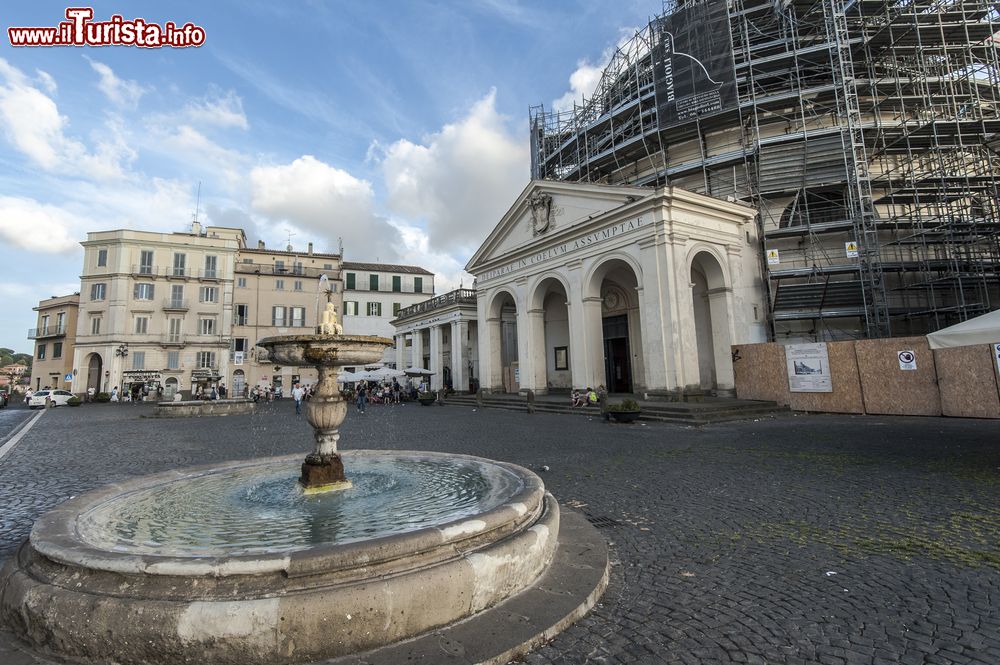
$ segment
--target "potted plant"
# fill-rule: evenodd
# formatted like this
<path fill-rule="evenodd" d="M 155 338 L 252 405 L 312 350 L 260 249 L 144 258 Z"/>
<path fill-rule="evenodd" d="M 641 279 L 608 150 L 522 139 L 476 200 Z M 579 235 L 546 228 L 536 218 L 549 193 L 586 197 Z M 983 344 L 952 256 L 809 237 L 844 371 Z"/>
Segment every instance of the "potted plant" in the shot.
<path fill-rule="evenodd" d="M 94 397 L 94 402 L 102 402 L 102 403 L 110 401 L 110 395 L 105 392 L 98 392 Z"/>
<path fill-rule="evenodd" d="M 608 412 L 612 418 L 618 422 L 626 423 L 633 422 L 638 419 L 641 413 L 641 409 L 638 403 L 632 399 L 626 399 L 619 403 L 608 405 Z"/>
<path fill-rule="evenodd" d="M 417 398 L 421 405 L 425 406 L 429 406 L 436 401 L 436 397 L 434 393 L 425 391 L 419 393 Z"/>
<path fill-rule="evenodd" d="M 66 403 L 72 407 L 77 407 L 81 405 L 83 401 L 81 398 L 75 396 L 68 399 Z"/>

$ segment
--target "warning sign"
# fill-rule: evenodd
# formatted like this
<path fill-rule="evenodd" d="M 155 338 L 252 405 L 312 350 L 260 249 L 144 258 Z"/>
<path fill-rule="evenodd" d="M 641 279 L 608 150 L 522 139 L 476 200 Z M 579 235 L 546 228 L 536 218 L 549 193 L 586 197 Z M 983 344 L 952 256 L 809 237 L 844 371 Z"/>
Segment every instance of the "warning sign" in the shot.
<path fill-rule="evenodd" d="M 780 262 L 779 253 L 777 249 L 771 249 L 767 251 L 767 265 L 778 265 Z"/>
<path fill-rule="evenodd" d="M 857 242 L 853 241 L 845 242 L 845 246 L 846 256 L 849 258 L 858 258 L 858 246 Z"/>
<path fill-rule="evenodd" d="M 916 365 L 915 354 L 912 350 L 908 350 L 904 351 L 900 351 L 898 354 L 899 365 L 901 370 L 915 370 L 917 369 Z"/>

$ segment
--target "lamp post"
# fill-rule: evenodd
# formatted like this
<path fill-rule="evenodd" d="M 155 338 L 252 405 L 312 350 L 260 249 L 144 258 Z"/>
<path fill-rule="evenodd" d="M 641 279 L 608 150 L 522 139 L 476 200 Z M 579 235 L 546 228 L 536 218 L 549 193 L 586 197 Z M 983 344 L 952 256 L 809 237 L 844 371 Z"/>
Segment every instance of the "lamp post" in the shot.
<path fill-rule="evenodd" d="M 122 384 L 122 389 L 124 392 L 124 368 L 125 358 L 127 358 L 129 351 L 127 343 L 123 343 L 115 349 L 115 356 L 122 359 L 121 362 L 122 367 L 121 372 L 122 379 L 120 383 Z M 107 386 L 105 386 L 105 391 L 107 390 Z"/>

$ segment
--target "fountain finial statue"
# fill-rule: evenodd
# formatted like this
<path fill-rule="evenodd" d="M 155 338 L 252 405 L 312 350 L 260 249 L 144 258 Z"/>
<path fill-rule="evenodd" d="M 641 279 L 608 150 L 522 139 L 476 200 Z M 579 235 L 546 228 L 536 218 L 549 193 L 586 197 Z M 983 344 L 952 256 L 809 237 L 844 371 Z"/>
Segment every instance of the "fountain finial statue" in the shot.
<path fill-rule="evenodd" d="M 328 301 L 322 314 L 321 321 L 319 328 L 319 334 L 324 335 L 343 335 L 343 328 L 337 321 L 336 307 L 333 303 Z"/>

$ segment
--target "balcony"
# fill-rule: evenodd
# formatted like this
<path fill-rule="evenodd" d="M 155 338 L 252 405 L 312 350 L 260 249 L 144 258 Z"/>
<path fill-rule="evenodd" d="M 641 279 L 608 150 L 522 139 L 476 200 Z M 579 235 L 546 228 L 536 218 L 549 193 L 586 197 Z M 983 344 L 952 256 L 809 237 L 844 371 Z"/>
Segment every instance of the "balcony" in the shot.
<path fill-rule="evenodd" d="M 161 338 L 161 345 L 166 346 L 183 346 L 185 343 L 185 335 L 177 333 L 179 334 L 164 334 Z"/>
<path fill-rule="evenodd" d="M 150 277 L 161 276 L 164 274 L 165 268 L 158 266 L 146 265 L 131 265 L 131 275 L 141 277 L 146 276 Z"/>
<path fill-rule="evenodd" d="M 220 271 L 213 269 L 204 269 L 199 271 L 198 276 L 201 280 L 217 281 L 221 278 Z"/>
<path fill-rule="evenodd" d="M 65 325 L 59 326 L 48 326 L 29 329 L 27 337 L 30 339 L 40 339 L 50 337 L 57 337 L 65 335 Z"/>
<path fill-rule="evenodd" d="M 244 273 L 265 275 L 301 277 L 319 277 L 325 274 L 332 281 L 339 280 L 340 269 L 324 269 L 300 266 L 301 267 L 289 266 L 279 267 L 268 264 L 257 264 L 237 263 L 234 270 L 238 273 Z"/>
<path fill-rule="evenodd" d="M 189 308 L 188 299 L 180 299 L 168 298 L 163 301 L 163 309 L 170 311 L 187 311 Z"/>
<path fill-rule="evenodd" d="M 397 314 L 396 319 L 400 319 L 428 312 L 456 304 L 470 304 L 475 306 L 477 302 L 476 295 L 476 291 L 472 289 L 458 289 L 448 293 L 402 309 Z"/>
<path fill-rule="evenodd" d="M 186 279 L 190 278 L 192 273 L 184 267 L 175 266 L 165 270 L 165 277 L 173 279 Z"/>

